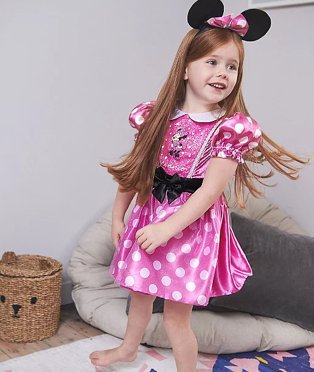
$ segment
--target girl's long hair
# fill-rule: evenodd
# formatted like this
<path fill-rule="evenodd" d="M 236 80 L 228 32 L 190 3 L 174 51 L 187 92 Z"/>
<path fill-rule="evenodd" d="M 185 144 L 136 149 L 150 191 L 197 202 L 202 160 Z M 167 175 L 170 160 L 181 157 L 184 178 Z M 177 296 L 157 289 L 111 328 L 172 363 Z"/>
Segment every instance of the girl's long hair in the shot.
<path fill-rule="evenodd" d="M 241 89 L 243 72 L 244 50 L 242 41 L 237 34 L 227 29 L 213 29 L 197 34 L 198 30 L 190 30 L 184 38 L 177 52 L 168 77 L 159 94 L 153 109 L 145 120 L 145 124 L 141 126 L 132 151 L 118 164 L 111 165 L 106 163 L 101 163 L 119 184 L 123 191 L 134 191 L 138 193 L 138 203 L 144 204 L 151 193 L 155 169 L 157 165 L 162 142 L 168 127 L 170 118 L 176 107 L 181 107 L 184 102 L 186 90 L 184 76 L 187 65 L 192 62 L 208 55 L 218 48 L 231 41 L 237 46 L 239 53 L 239 62 L 237 82 L 231 94 L 219 104 L 224 112 L 223 118 L 231 116 L 237 111 L 249 116 L 249 113 L 245 105 Z M 258 147 L 244 155 L 244 159 L 250 162 L 261 164 L 266 161 L 276 170 L 292 179 L 297 179 L 299 169 L 291 163 L 295 162 L 306 164 L 309 160 L 300 158 L 296 155 L 288 151 L 270 139 L 266 134 L 262 133 L 263 140 L 259 143 Z M 261 196 L 262 192 L 256 188 L 254 180 L 264 185 L 263 180 L 272 176 L 274 171 L 270 170 L 266 175 L 259 175 L 244 162 L 238 165 L 235 175 L 234 188 L 238 204 L 244 208 L 244 192 L 246 187 L 256 197 Z"/>

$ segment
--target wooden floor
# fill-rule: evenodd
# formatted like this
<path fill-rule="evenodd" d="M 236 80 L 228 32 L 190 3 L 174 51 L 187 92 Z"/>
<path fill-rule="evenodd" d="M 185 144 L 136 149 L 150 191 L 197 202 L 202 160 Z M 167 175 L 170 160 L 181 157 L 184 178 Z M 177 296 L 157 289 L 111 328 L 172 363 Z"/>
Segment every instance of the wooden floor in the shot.
<path fill-rule="evenodd" d="M 73 304 L 61 306 L 61 319 L 58 331 L 54 336 L 41 341 L 29 343 L 12 343 L 0 340 L 0 362 L 10 359 L 53 347 L 60 346 L 82 339 L 103 334 L 103 332 L 89 325 L 81 320 Z"/>

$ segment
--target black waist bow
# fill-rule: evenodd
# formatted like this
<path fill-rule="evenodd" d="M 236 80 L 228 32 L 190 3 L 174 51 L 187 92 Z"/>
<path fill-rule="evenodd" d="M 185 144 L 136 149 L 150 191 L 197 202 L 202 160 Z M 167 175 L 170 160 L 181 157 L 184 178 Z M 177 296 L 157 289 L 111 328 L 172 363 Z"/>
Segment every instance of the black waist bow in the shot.
<path fill-rule="evenodd" d="M 203 178 L 187 178 L 181 177 L 176 173 L 172 175 L 167 174 L 162 167 L 158 167 L 156 170 L 153 182 L 153 188 L 152 192 L 158 201 L 162 203 L 167 194 L 168 202 L 170 204 L 182 194 L 180 193 L 187 192 L 192 193 L 196 191 L 201 185 L 203 181 Z"/>

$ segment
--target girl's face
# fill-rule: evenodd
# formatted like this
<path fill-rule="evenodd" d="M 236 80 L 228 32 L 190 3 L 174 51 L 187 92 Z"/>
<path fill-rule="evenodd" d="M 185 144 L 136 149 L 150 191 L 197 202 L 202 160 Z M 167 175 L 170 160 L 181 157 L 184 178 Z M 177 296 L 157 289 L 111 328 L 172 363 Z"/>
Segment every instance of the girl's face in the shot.
<path fill-rule="evenodd" d="M 188 64 L 185 71 L 184 80 L 186 80 L 186 94 L 183 106 L 184 111 L 191 112 L 201 112 L 214 110 L 219 108 L 218 103 L 229 96 L 236 84 L 237 80 L 239 64 L 239 52 L 235 43 L 231 41 L 216 49 L 210 54 Z"/>

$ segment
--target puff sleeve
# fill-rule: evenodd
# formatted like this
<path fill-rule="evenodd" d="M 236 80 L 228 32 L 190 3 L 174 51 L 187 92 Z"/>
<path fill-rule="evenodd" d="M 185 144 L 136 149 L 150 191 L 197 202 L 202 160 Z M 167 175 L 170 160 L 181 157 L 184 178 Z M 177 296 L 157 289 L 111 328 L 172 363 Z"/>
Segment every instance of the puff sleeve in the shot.
<path fill-rule="evenodd" d="M 235 113 L 232 117 L 224 119 L 213 135 L 211 143 L 210 157 L 216 157 L 232 159 L 240 163 L 244 163 L 243 155 L 247 152 L 255 148 L 262 139 L 262 133 L 259 125 L 256 121 L 241 113 Z"/>
<path fill-rule="evenodd" d="M 152 110 L 155 104 L 155 101 L 147 101 L 136 106 L 131 112 L 129 116 L 129 124 L 134 128 L 138 130 L 145 121 L 145 120 L 148 115 Z"/>

